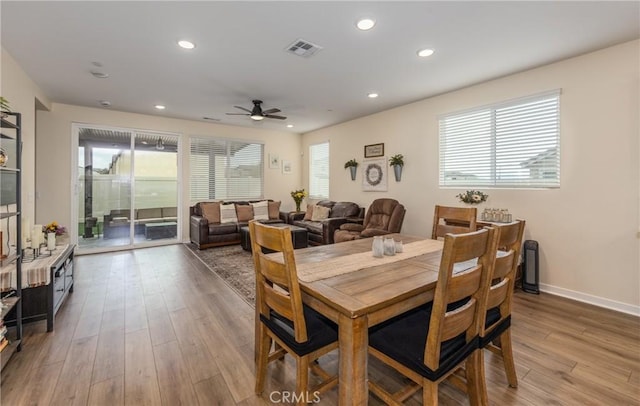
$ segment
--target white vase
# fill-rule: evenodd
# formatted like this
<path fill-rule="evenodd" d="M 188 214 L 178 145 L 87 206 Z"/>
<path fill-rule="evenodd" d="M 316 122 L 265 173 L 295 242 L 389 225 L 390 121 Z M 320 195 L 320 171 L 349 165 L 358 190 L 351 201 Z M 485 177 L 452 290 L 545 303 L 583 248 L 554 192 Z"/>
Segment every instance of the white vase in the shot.
<path fill-rule="evenodd" d="M 52 232 L 48 233 L 47 234 L 47 250 L 52 251 L 55 249 L 56 243 L 56 234 Z"/>

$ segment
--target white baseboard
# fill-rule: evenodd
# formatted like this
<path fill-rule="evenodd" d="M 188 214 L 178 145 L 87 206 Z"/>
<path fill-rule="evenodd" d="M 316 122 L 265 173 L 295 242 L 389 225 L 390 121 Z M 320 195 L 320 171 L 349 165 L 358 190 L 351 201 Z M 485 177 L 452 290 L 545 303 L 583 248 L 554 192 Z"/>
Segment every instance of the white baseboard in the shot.
<path fill-rule="evenodd" d="M 571 290 L 541 283 L 539 286 L 541 291 L 551 294 L 590 304 L 600 307 L 606 308 L 625 313 L 640 317 L 640 306 L 633 305 L 616 301 Z"/>

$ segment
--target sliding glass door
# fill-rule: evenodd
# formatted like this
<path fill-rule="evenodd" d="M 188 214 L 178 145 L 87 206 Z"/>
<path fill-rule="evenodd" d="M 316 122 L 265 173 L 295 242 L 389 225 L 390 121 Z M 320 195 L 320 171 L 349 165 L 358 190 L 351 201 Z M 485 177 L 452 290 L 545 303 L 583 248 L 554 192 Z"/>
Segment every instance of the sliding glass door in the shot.
<path fill-rule="evenodd" d="M 149 245 L 176 241 L 178 234 L 178 204 L 179 198 L 178 177 L 178 136 L 174 134 L 85 126 L 76 126 L 75 131 L 78 140 L 77 201 L 76 220 L 78 248 L 84 251 L 102 251 L 141 245 Z"/>

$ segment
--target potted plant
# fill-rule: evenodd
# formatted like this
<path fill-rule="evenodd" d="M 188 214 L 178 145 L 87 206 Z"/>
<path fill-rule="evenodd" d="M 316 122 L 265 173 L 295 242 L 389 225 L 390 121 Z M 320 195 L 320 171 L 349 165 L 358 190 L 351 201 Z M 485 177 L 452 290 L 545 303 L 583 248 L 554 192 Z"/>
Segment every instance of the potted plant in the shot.
<path fill-rule="evenodd" d="M 3 118 L 4 117 L 7 115 L 3 113 L 11 112 L 9 105 L 9 101 L 5 98 L 1 96 L 0 97 L 0 114 Z"/>
<path fill-rule="evenodd" d="M 402 169 L 404 165 L 404 158 L 402 154 L 397 154 L 392 156 L 389 160 L 390 166 L 394 166 L 394 174 L 397 182 L 401 181 Z"/>
<path fill-rule="evenodd" d="M 352 182 L 353 181 L 355 180 L 358 163 L 355 159 L 351 159 L 344 164 L 344 167 L 345 169 L 349 168 L 350 170 Z"/>

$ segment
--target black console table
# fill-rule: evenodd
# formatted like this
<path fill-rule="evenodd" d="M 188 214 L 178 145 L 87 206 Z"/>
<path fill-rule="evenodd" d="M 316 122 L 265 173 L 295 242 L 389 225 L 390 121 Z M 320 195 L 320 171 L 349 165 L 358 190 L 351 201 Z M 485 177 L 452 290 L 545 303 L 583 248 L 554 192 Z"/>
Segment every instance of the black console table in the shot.
<path fill-rule="evenodd" d="M 74 244 L 67 245 L 57 246 L 50 256 L 46 257 L 41 256 L 32 262 L 26 262 L 22 264 L 23 281 L 22 300 L 22 321 L 25 323 L 47 319 L 47 331 L 53 331 L 55 315 L 69 294 L 73 292 L 73 276 Z M 12 320 L 11 313 L 7 319 Z"/>

